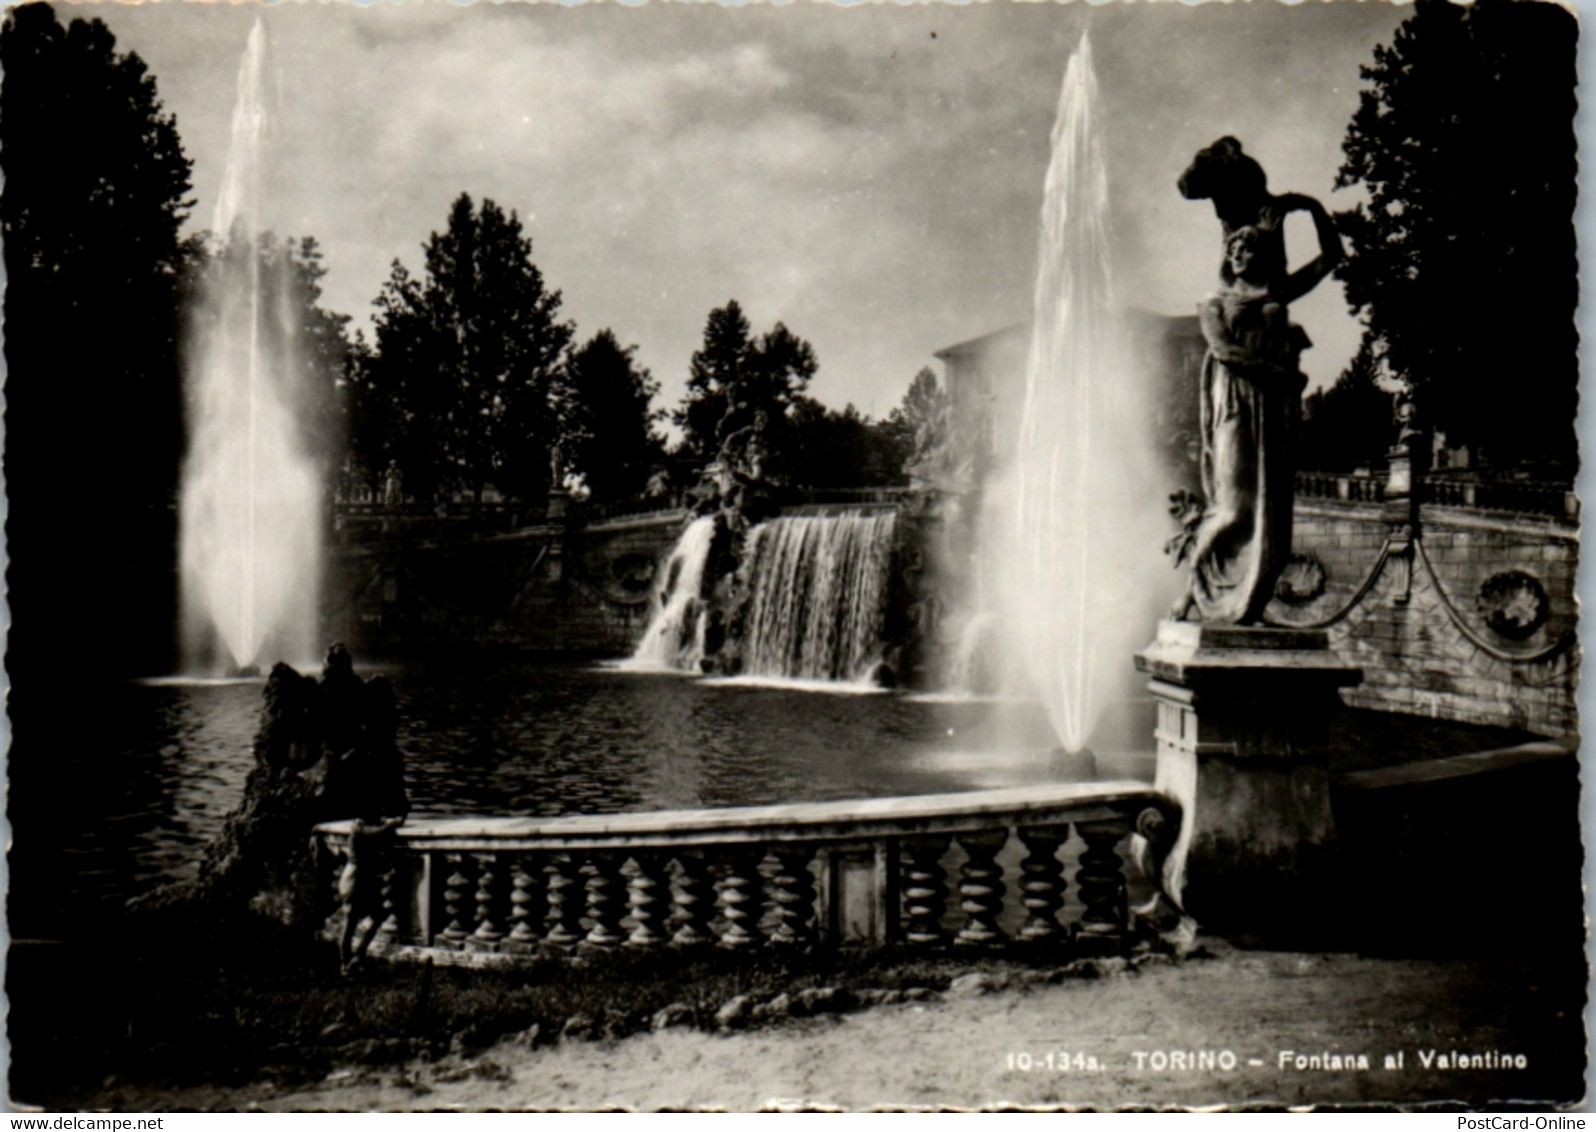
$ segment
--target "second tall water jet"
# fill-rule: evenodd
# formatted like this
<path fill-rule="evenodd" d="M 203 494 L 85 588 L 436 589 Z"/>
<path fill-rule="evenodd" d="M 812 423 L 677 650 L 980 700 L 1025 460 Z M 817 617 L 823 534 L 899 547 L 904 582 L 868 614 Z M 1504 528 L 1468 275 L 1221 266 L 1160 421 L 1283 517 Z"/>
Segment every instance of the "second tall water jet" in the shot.
<path fill-rule="evenodd" d="M 306 444 L 302 414 L 306 386 L 290 256 L 263 241 L 262 211 L 268 124 L 265 90 L 266 37 L 257 20 L 240 66 L 229 157 L 213 220 L 214 238 L 223 242 L 207 264 L 191 317 L 185 356 L 186 382 L 191 410 L 190 443 L 183 476 L 181 567 L 186 661 L 190 665 L 253 666 L 268 648 L 288 659 L 316 656 L 320 552 L 320 474 Z"/>

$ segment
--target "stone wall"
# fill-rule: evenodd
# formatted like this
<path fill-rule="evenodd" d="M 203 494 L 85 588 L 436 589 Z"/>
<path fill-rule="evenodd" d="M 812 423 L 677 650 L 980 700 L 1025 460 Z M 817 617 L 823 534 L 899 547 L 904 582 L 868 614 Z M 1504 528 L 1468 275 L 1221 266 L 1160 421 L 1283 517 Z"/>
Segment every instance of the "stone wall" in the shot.
<path fill-rule="evenodd" d="M 1325 626 L 1338 657 L 1364 669 L 1364 683 L 1342 695 L 1352 706 L 1522 729 L 1553 737 L 1576 733 L 1578 523 L 1566 519 L 1427 505 L 1417 540 L 1389 542 L 1391 527 L 1380 502 L 1298 498 L 1294 546 L 1297 556 L 1268 615 L 1275 623 Z M 452 539 L 365 531 L 339 548 L 328 589 L 328 638 L 344 639 L 357 654 L 484 645 L 622 656 L 630 653 L 647 624 L 656 577 L 689 518 L 681 511 L 592 523 L 548 524 L 513 532 Z M 912 684 L 935 682 L 934 666 L 921 649 L 935 635 L 938 579 L 921 547 L 936 539 L 942 517 L 909 508 L 903 513 L 888 630 L 900 679 Z"/>
<path fill-rule="evenodd" d="M 655 577 L 685 525 L 686 515 L 679 510 L 594 523 L 549 523 L 517 531 L 449 540 L 418 538 L 411 532 L 364 531 L 336 547 L 324 615 L 329 636 L 344 640 L 356 654 L 389 653 L 426 648 L 486 646 L 627 656 L 647 624 Z"/>
<path fill-rule="evenodd" d="M 1417 540 L 1388 543 L 1389 524 L 1379 504 L 1298 499 L 1294 544 L 1296 558 L 1268 615 L 1282 624 L 1325 624 L 1337 656 L 1364 669 L 1364 684 L 1342 695 L 1352 706 L 1517 728 L 1555 737 L 1575 734 L 1579 652 L 1573 637 L 1577 624 L 1578 529 L 1571 521 L 1524 515 L 1493 514 L 1446 507 L 1425 507 Z"/>

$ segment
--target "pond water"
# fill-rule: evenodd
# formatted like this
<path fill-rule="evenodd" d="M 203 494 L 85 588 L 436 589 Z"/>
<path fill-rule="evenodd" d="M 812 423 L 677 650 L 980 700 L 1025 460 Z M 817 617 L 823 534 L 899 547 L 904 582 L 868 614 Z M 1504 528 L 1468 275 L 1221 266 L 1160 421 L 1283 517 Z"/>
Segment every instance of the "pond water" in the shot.
<path fill-rule="evenodd" d="M 635 672 L 566 660 L 514 659 L 493 663 L 414 665 L 382 669 L 396 684 L 402 719 L 400 738 L 414 814 L 548 815 L 727 806 L 966 790 L 1059 780 L 1077 773 L 1048 754 L 1055 743 L 1038 706 L 1016 701 L 946 700 Z M 203 847 L 241 796 L 261 704 L 262 681 L 161 681 L 116 685 L 95 698 L 93 712 L 73 722 L 73 741 L 50 753 L 48 763 L 12 767 L 11 922 L 13 937 L 59 939 L 108 922 L 128 897 L 193 872 Z M 1098 746 L 1100 777 L 1152 777 L 1152 756 L 1127 742 L 1118 753 Z M 1131 704 L 1125 733 L 1151 735 L 1150 714 Z"/>

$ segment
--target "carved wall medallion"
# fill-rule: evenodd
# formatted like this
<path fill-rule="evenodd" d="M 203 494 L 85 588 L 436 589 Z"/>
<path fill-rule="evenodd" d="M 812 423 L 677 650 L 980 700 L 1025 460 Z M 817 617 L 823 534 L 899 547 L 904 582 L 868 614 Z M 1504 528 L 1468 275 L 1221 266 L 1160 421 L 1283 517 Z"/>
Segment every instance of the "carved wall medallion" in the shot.
<path fill-rule="evenodd" d="M 1512 570 L 1493 575 L 1481 585 L 1477 605 L 1490 629 L 1509 640 L 1522 641 L 1534 634 L 1546 621 L 1549 614 L 1549 599 L 1541 581 L 1524 571 Z"/>
<path fill-rule="evenodd" d="M 1294 554 L 1276 582 L 1275 597 L 1289 605 L 1305 605 L 1320 597 L 1325 591 L 1327 580 L 1325 568 L 1313 554 Z"/>
<path fill-rule="evenodd" d="M 652 595 L 657 569 L 656 559 L 644 554 L 627 553 L 610 561 L 606 588 L 612 600 L 627 602 L 646 600 Z"/>

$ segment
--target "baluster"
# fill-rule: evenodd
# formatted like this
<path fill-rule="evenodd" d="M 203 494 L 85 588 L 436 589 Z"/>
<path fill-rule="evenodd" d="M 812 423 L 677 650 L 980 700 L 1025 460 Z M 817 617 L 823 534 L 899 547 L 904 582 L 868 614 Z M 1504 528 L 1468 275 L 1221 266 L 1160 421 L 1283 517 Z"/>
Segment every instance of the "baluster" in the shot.
<path fill-rule="evenodd" d="M 669 910 L 669 879 L 667 874 L 668 858 L 665 854 L 656 852 L 642 852 L 634 856 L 635 871 L 630 881 L 628 889 L 631 916 L 635 926 L 625 943 L 631 947 L 644 947 L 655 946 L 665 942 L 664 922 Z"/>
<path fill-rule="evenodd" d="M 444 909 L 448 924 L 434 942 L 438 946 L 460 951 L 468 934 L 461 922 L 461 915 L 471 881 L 462 871 L 464 862 L 462 854 L 447 854 L 444 859 L 447 865 L 452 866 L 450 874 L 445 880 L 444 895 Z"/>
<path fill-rule="evenodd" d="M 546 909 L 535 908 L 540 896 L 536 889 L 536 880 L 524 857 L 516 856 L 510 866 L 512 890 L 510 896 L 509 933 L 499 947 L 502 952 L 525 954 L 535 951 L 538 940 L 534 922 L 541 920 L 541 915 Z"/>
<path fill-rule="evenodd" d="M 1128 819 L 1110 819 L 1076 824 L 1085 844 L 1077 873 L 1077 883 L 1084 906 L 1078 939 L 1083 951 L 1095 954 L 1112 954 L 1122 951 L 1128 939 L 1127 924 L 1127 893 L 1122 863 L 1117 850 L 1118 843 L 1129 830 Z"/>
<path fill-rule="evenodd" d="M 961 907 L 967 917 L 966 923 L 957 935 L 956 942 L 964 945 L 994 947 L 1002 945 L 1007 940 L 998 923 L 1006 887 L 1002 879 L 1002 871 L 994 859 L 1007 841 L 1008 832 L 1006 828 L 958 834 L 958 842 L 968 855 L 968 860 L 962 868 L 959 891 L 962 898 Z"/>
<path fill-rule="evenodd" d="M 560 853 L 552 856 L 543 870 L 548 877 L 546 923 L 548 928 L 545 938 L 549 944 L 568 950 L 583 937 L 580 928 L 581 906 L 576 892 L 571 891 L 578 883 L 578 866 L 570 854 Z"/>
<path fill-rule="evenodd" d="M 728 867 L 722 882 L 721 899 L 727 927 L 721 941 L 724 946 L 735 949 L 746 947 L 758 941 L 759 920 L 763 910 L 763 883 L 758 867 L 763 858 L 763 850 L 734 847 L 728 851 Z"/>
<path fill-rule="evenodd" d="M 1031 827 L 1020 830 L 1019 837 L 1028 853 L 1021 865 L 1023 876 L 1021 887 L 1027 918 L 1017 933 L 1019 940 L 1038 944 L 1059 942 L 1068 935 L 1056 917 L 1065 902 L 1064 864 L 1057 856 L 1059 847 L 1068 839 L 1069 825 Z"/>
<path fill-rule="evenodd" d="M 814 943 L 816 936 L 815 898 L 816 890 L 809 864 L 814 854 L 814 846 L 784 844 L 772 849 L 779 867 L 772 881 L 772 895 L 777 907 L 778 924 L 771 942 L 787 945 L 809 946 Z"/>
<path fill-rule="evenodd" d="M 613 948 L 622 941 L 620 924 L 626 913 L 626 908 L 617 889 L 621 881 L 620 870 L 626 858 L 624 854 L 609 852 L 596 852 L 589 855 L 586 886 L 587 902 L 587 914 L 594 924 L 583 942 L 590 946 L 607 950 Z"/>
<path fill-rule="evenodd" d="M 905 916 L 907 920 L 905 941 L 913 946 L 937 946 L 946 942 L 946 934 L 941 924 L 946 908 L 948 892 L 946 872 L 940 862 L 950 842 L 949 836 L 921 836 L 902 839 L 901 846 L 907 861 L 903 891 Z"/>
<path fill-rule="evenodd" d="M 671 942 L 680 946 L 694 946 L 713 942 L 711 927 L 715 906 L 715 891 L 708 864 L 702 850 L 687 850 L 677 856 L 680 871 L 675 894 L 675 919 L 678 925 Z"/>
<path fill-rule="evenodd" d="M 495 951 L 505 934 L 495 921 L 497 897 L 496 885 L 499 878 L 495 874 L 496 857 L 492 854 L 477 854 L 476 859 L 480 869 L 474 898 L 476 906 L 475 916 L 476 928 L 466 945 L 471 950 Z"/>
<path fill-rule="evenodd" d="M 396 896 L 400 874 L 397 862 L 390 861 L 381 878 L 381 890 L 382 918 L 373 942 L 373 947 L 378 950 L 386 950 L 398 944 L 400 931 Z"/>

